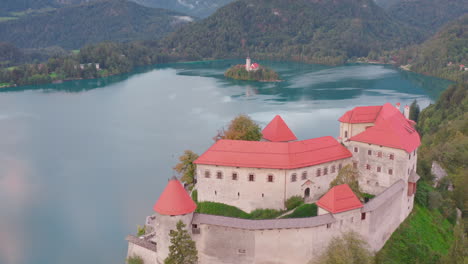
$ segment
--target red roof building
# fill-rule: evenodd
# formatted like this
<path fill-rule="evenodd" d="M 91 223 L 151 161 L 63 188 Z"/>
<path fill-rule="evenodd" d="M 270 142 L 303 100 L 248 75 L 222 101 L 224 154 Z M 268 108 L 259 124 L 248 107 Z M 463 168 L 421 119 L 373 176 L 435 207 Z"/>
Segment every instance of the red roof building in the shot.
<path fill-rule="evenodd" d="M 288 142 L 266 142 L 233 140 L 219 140 L 213 145 L 195 161 L 195 164 L 217 165 L 222 166 L 256 168 L 289 169 L 302 168 L 351 157 L 352 155 L 350 151 L 331 136 L 317 138 L 307 140 Z"/>
<path fill-rule="evenodd" d="M 279 115 L 276 115 L 272 121 L 262 130 L 263 138 L 269 141 L 276 142 L 284 142 L 297 140 L 297 138 L 284 121 Z"/>
<path fill-rule="evenodd" d="M 320 207 L 333 214 L 347 211 L 355 209 L 362 208 L 363 206 L 362 204 L 347 184 L 343 184 L 334 187 L 331 189 L 323 196 L 319 200 L 316 204 Z"/>
<path fill-rule="evenodd" d="M 405 150 L 409 153 L 419 147 L 420 143 L 420 136 L 414 128 L 415 122 L 405 118 L 397 108 L 388 103 L 387 103 L 382 106 L 375 106 L 357 107 L 352 110 L 345 113 L 339 120 L 340 122 L 353 124 L 360 123 L 372 123 L 375 125 L 356 135 L 350 138 L 351 141 L 355 141 L 378 145 Z"/>
<path fill-rule="evenodd" d="M 194 212 L 196 208 L 196 204 L 188 194 L 182 185 L 176 177 L 173 177 L 168 183 L 158 200 L 153 207 L 154 211 L 160 214 L 165 215 L 182 215 Z"/>

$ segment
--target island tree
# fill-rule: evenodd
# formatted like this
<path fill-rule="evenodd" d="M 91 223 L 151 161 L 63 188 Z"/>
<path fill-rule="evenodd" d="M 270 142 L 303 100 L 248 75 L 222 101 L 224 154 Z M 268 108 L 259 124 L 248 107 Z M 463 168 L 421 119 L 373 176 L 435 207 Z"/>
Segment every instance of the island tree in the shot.
<path fill-rule="evenodd" d="M 165 264 L 194 264 L 198 262 L 198 252 L 195 243 L 191 238 L 187 230 L 185 229 L 186 225 L 182 221 L 178 221 L 176 225 L 176 230 L 171 230 L 169 236 L 170 236 L 171 246 L 169 246 L 169 253 L 168 257 L 164 261 Z"/>
<path fill-rule="evenodd" d="M 262 136 L 261 130 L 259 125 L 252 120 L 249 116 L 244 114 L 241 114 L 234 118 L 231 122 L 227 130 L 221 129 L 218 133 L 214 138 L 215 141 L 222 139 L 240 140 L 253 141 L 257 141 L 261 140 Z"/>
<path fill-rule="evenodd" d="M 182 176 L 181 181 L 190 184 L 194 183 L 194 179 L 196 171 L 196 166 L 193 162 L 199 157 L 197 154 L 190 150 L 185 150 L 184 154 L 179 157 L 179 161 L 180 161 L 174 168 L 178 173 L 182 174 Z"/>

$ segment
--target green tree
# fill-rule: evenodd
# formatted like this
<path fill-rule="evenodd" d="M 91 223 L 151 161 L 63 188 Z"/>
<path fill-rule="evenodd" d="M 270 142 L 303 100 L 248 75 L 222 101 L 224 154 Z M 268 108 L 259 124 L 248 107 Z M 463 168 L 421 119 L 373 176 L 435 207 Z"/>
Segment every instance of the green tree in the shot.
<path fill-rule="evenodd" d="M 143 259 L 139 256 L 135 256 L 137 255 L 130 257 L 127 258 L 127 264 L 144 264 L 144 263 Z"/>
<path fill-rule="evenodd" d="M 463 226 L 463 221 L 459 221 L 459 223 L 455 226 L 454 231 L 455 240 L 452 245 L 450 249 L 448 254 L 441 259 L 440 264 L 466 264 L 468 260 L 468 241 Z"/>
<path fill-rule="evenodd" d="M 231 122 L 227 130 L 222 129 L 214 138 L 216 141 L 220 139 L 242 140 L 253 141 L 257 141 L 261 140 L 262 136 L 261 130 L 259 125 L 252 120 L 248 115 L 241 114 L 234 118 Z"/>
<path fill-rule="evenodd" d="M 420 108 L 417 102 L 417 100 L 414 100 L 410 106 L 410 110 L 409 119 L 414 120 L 412 121 L 418 122 L 419 115 L 420 111 Z"/>
<path fill-rule="evenodd" d="M 353 232 L 349 232 L 344 234 L 341 238 L 334 238 L 329 244 L 326 250 L 317 260 L 310 262 L 312 264 L 370 264 L 374 262 L 373 257 L 369 250 L 368 251 L 368 246 L 364 240 L 357 233 Z"/>
<path fill-rule="evenodd" d="M 199 157 L 197 154 L 190 150 L 185 150 L 183 155 L 180 156 L 179 159 L 180 162 L 174 167 L 174 171 L 175 170 L 182 175 L 181 181 L 186 182 L 184 183 L 190 184 L 194 183 L 194 179 L 196 170 L 196 166 L 193 162 Z"/>
<path fill-rule="evenodd" d="M 335 186 L 343 184 L 347 184 L 358 198 L 362 198 L 363 196 L 361 191 L 360 191 L 358 179 L 359 177 L 359 171 L 352 166 L 353 165 L 347 164 L 349 165 L 344 166 L 339 172 L 337 176 L 330 184 L 330 188 L 334 187 Z"/>
<path fill-rule="evenodd" d="M 164 261 L 165 264 L 193 264 L 197 263 L 198 259 L 198 254 L 195 243 L 191 238 L 188 232 L 185 228 L 185 224 L 181 221 L 177 221 L 176 230 L 171 230 L 169 234 L 171 242 L 171 246 L 169 246 L 169 253 L 168 257 Z"/>

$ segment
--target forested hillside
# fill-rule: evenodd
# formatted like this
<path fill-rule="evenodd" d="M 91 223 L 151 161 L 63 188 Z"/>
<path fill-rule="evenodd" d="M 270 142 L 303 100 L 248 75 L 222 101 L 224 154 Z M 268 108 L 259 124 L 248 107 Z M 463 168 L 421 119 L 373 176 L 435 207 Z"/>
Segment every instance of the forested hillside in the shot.
<path fill-rule="evenodd" d="M 120 42 L 149 39 L 157 39 L 185 24 L 191 22 L 192 18 L 180 13 L 159 9 L 149 8 L 124 0 L 104 0 L 81 5 L 62 8 L 33 15 L 23 16 L 17 19 L 0 23 L 0 39 L 5 42 L 10 42 L 21 48 L 33 48 L 53 46 L 57 45 L 69 49 L 77 49 L 86 44 L 107 41 L 116 41 Z"/>
<path fill-rule="evenodd" d="M 446 23 L 456 19 L 460 16 L 468 13 L 468 0 L 404 0 L 396 2 L 394 5 L 391 5 L 388 11 L 390 15 L 398 20 L 418 28 L 429 36 L 435 32 Z"/>
<path fill-rule="evenodd" d="M 422 36 L 418 32 L 406 26 L 389 16 L 371 0 L 310 1 L 306 0 L 287 1 L 281 0 L 238 0 L 220 9 L 214 14 L 206 19 L 183 28 L 173 34 L 163 41 L 162 45 L 170 54 L 184 57 L 189 59 L 243 57 L 249 52 L 257 57 L 300 61 L 329 64 L 336 64 L 343 63 L 346 59 L 356 56 L 366 56 L 372 50 L 376 51 L 394 49 L 422 40 Z"/>
<path fill-rule="evenodd" d="M 410 70 L 423 74 L 436 76 L 460 82 L 468 82 L 468 71 L 464 71 L 460 70 L 460 65 L 466 65 L 468 68 L 468 15 L 466 15 L 444 27 L 434 36 L 420 45 L 408 48 L 399 52 L 398 56 L 401 64 L 411 64 Z"/>

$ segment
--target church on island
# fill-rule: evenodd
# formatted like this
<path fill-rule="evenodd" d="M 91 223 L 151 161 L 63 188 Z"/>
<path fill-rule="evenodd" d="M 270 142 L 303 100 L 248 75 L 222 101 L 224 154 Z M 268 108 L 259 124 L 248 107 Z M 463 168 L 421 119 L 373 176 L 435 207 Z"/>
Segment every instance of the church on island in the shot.
<path fill-rule="evenodd" d="M 195 161 L 196 167 L 198 200 L 222 203 L 235 206 L 247 212 L 260 208 L 285 210 L 285 201 L 292 196 L 301 196 L 306 203 L 317 203 L 318 215 L 313 217 L 259 220 L 244 219 L 196 213 L 196 204 L 177 178 L 172 178 L 154 206 L 154 214 L 147 217 L 146 224 L 152 231 L 140 237 L 127 236 L 129 257 L 140 256 L 146 264 L 163 263 L 169 252 L 170 241 L 169 234 L 179 220 L 186 225 L 198 251 L 199 264 L 231 263 L 236 264 L 252 263 L 273 264 L 307 263 L 322 254 L 332 239 L 350 231 L 358 232 L 374 252 L 380 250 L 393 233 L 412 211 L 417 182 L 420 177 L 416 174 L 417 152 L 421 139 L 415 128 L 415 122 L 409 120 L 409 107 L 405 106 L 402 114 L 399 105 L 386 104 L 379 106 L 361 106 L 348 111 L 339 118 L 339 135 L 337 139 L 329 136 L 299 141 L 280 116 L 276 116 L 263 130 L 263 141 L 218 140 Z M 329 188 L 330 184 L 336 177 L 341 168 L 348 165 L 359 171 L 359 184 L 362 191 L 376 196 L 365 203 L 359 200 L 348 185 L 344 184 Z"/>

